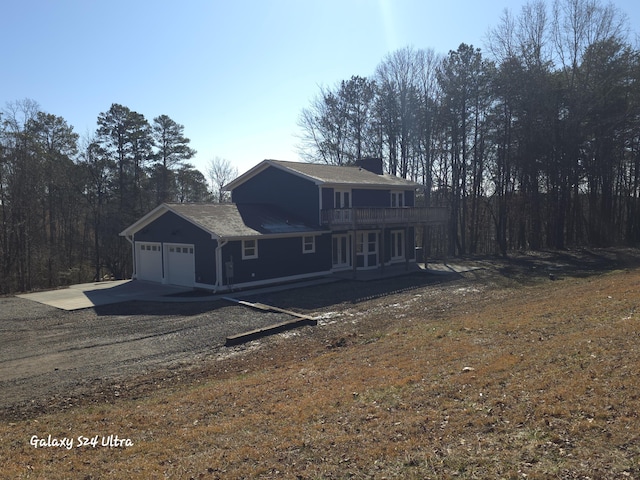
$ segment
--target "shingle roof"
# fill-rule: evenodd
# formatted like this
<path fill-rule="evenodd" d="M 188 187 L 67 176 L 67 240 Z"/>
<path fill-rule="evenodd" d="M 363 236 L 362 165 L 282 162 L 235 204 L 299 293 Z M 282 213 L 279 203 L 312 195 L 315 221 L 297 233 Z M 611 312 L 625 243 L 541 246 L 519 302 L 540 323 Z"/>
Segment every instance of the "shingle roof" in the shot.
<path fill-rule="evenodd" d="M 165 204 L 168 209 L 215 235 L 222 238 L 233 238 L 283 234 L 310 233 L 322 230 L 318 225 L 308 225 L 299 220 L 272 206 L 246 204 L 248 205 L 202 203 L 200 204 Z"/>
<path fill-rule="evenodd" d="M 379 175 L 362 168 L 355 166 L 343 166 L 311 163 L 280 161 L 278 160 L 271 160 L 272 163 L 312 178 L 322 183 L 343 184 L 373 185 L 396 186 L 418 186 L 418 184 L 392 175 L 387 174 Z"/>
<path fill-rule="evenodd" d="M 410 181 L 388 174 L 379 175 L 358 166 L 345 166 L 275 160 L 265 160 L 230 183 L 226 188 L 231 189 L 269 166 L 274 166 L 304 177 L 319 184 L 379 187 L 397 187 L 416 188 L 420 186 L 418 183 Z"/>

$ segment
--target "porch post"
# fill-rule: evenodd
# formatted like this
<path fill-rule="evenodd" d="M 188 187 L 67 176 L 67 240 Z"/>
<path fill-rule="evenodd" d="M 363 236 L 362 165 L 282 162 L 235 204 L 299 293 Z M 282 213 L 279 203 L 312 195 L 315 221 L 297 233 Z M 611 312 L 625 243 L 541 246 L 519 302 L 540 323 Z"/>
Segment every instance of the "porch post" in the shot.
<path fill-rule="evenodd" d="M 351 251 L 352 271 L 353 279 L 357 279 L 357 240 L 358 242 L 357 235 L 357 231 L 354 226 L 352 238 L 352 253 Z"/>
<path fill-rule="evenodd" d="M 385 240 L 386 214 L 385 216 L 386 211 L 384 208 L 382 211 L 382 227 L 380 243 L 380 256 L 379 256 L 381 264 L 381 274 L 384 274 L 385 268 Z"/>
<path fill-rule="evenodd" d="M 379 256 L 381 264 L 381 274 L 384 274 L 385 268 L 385 228 L 383 223 L 383 227 L 381 232 L 380 247 L 380 254 Z"/>
<path fill-rule="evenodd" d="M 405 270 L 408 271 L 409 269 L 409 244 L 410 244 L 408 232 L 409 232 L 409 227 L 405 226 L 404 232 L 405 248 Z M 413 243 L 415 242 L 410 242 Z"/>

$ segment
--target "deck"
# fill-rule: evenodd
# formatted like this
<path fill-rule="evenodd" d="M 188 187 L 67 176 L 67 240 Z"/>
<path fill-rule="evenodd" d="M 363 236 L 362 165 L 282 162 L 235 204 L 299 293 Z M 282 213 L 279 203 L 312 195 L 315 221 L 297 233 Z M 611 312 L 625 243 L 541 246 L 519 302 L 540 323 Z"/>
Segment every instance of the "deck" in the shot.
<path fill-rule="evenodd" d="M 331 209 L 322 210 L 322 224 L 334 229 L 377 227 L 411 225 L 445 224 L 448 220 L 448 209 L 444 207 L 418 207 L 384 208 L 369 207 L 371 208 L 353 208 Z"/>

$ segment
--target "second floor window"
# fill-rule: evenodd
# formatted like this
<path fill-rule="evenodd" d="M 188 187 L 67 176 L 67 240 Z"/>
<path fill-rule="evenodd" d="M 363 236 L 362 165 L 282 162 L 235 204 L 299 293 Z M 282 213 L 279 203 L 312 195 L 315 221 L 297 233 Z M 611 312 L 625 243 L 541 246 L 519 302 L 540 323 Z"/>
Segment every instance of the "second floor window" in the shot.
<path fill-rule="evenodd" d="M 391 192 L 391 207 L 394 208 L 400 208 L 405 206 L 404 203 L 404 192 Z"/>

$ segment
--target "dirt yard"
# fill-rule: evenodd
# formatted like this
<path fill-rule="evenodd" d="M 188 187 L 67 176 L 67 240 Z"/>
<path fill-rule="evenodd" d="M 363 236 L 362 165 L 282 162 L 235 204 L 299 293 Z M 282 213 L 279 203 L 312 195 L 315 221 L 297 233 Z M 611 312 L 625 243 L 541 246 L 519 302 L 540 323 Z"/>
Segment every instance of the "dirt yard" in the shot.
<path fill-rule="evenodd" d="M 208 362 L 236 356 L 254 347 L 256 343 L 232 348 L 224 347 L 225 337 L 290 319 L 288 315 L 262 312 L 224 302 L 168 303 L 130 302 L 69 312 L 14 297 L 0 297 L 0 415 L 9 418 L 71 406 L 76 403 L 118 397 L 127 381 L 136 378 L 138 384 L 173 382 L 177 378 L 186 378 Z M 502 288 L 573 276 L 583 276 L 614 269 L 634 266 L 640 263 L 640 251 L 612 250 L 517 254 L 508 258 L 456 259 L 452 262 L 472 268 L 472 272 L 460 275 L 432 275 L 418 274 L 371 282 L 344 281 L 315 288 L 299 289 L 272 294 L 267 297 L 250 297 L 251 300 L 322 317 L 319 327 L 303 329 L 305 334 L 314 336 L 335 335 L 335 317 L 370 315 L 381 309 L 379 299 L 387 299 L 429 286 L 424 292 L 443 313 L 452 306 L 477 297 L 500 299 Z M 412 312 L 394 312 L 391 308 L 388 321 Z M 337 341 L 347 335 L 350 327 L 348 323 L 340 326 L 346 330 Z"/>

